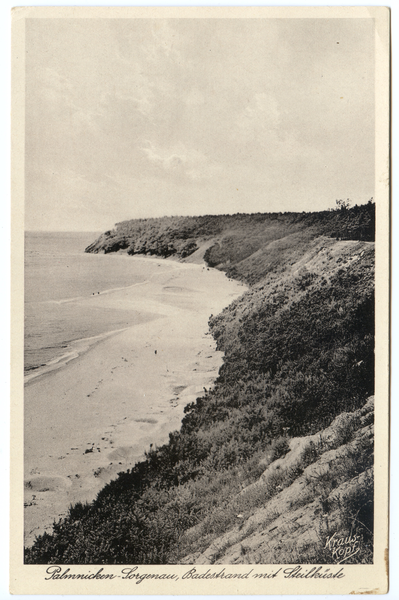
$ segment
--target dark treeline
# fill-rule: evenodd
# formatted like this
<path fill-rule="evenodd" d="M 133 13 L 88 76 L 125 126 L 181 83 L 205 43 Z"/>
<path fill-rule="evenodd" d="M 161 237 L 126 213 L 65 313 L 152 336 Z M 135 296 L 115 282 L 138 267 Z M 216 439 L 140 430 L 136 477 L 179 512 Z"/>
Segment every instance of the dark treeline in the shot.
<path fill-rule="evenodd" d="M 186 407 L 181 429 L 170 434 L 168 443 L 147 453 L 146 459 L 105 486 L 91 504 L 71 506 L 68 516 L 54 525 L 53 532 L 38 537 L 32 548 L 26 549 L 25 562 L 37 564 L 105 563 L 144 564 L 176 563 L 205 544 L 203 527 L 197 539 L 193 533 L 204 522 L 210 523 L 206 532 L 207 539 L 216 533 L 216 514 L 220 515 L 229 498 L 245 486 L 257 480 L 268 464 L 286 453 L 289 438 L 314 433 L 329 425 L 339 413 L 358 409 L 374 391 L 374 244 L 368 243 L 374 240 L 374 204 L 322 213 L 204 217 L 181 219 L 187 225 L 186 240 L 197 245 L 199 239 L 192 239 L 194 226 L 201 240 L 229 228 L 229 239 L 208 249 L 206 259 L 234 276 L 250 282 L 250 289 L 220 314 L 210 319 L 210 329 L 225 357 L 214 388 Z M 124 223 L 105 238 L 111 243 L 124 231 L 127 247 L 136 249 L 138 229 L 151 223 L 151 237 L 148 230 L 145 238 L 152 241 L 156 231 L 177 226 L 173 218 Z M 231 526 L 226 515 L 222 524 L 218 516 L 220 532 Z M 239 222 L 233 235 L 230 225 Z M 263 234 L 265 242 L 259 246 Z"/>

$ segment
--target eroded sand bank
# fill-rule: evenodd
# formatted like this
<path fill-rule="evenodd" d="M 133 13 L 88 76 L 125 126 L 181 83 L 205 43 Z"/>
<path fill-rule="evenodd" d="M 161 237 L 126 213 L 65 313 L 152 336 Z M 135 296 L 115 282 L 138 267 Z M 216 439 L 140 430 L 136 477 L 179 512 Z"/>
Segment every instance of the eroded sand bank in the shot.
<path fill-rule="evenodd" d="M 159 260 L 159 273 L 143 284 L 76 301 L 109 308 L 130 308 L 147 314 L 149 320 L 98 341 L 84 353 L 61 368 L 32 380 L 26 385 L 24 402 L 25 420 L 24 426 L 25 484 L 25 544 L 30 545 L 38 534 L 51 530 L 53 521 L 66 514 L 70 503 L 93 500 L 98 491 L 119 472 L 132 467 L 151 443 L 159 445 L 167 441 L 169 432 L 179 428 L 185 405 L 193 400 L 214 381 L 222 361 L 222 353 L 216 352 L 214 340 L 207 332 L 209 315 L 218 313 L 245 289 L 241 284 L 227 279 L 223 273 L 197 265 Z"/>

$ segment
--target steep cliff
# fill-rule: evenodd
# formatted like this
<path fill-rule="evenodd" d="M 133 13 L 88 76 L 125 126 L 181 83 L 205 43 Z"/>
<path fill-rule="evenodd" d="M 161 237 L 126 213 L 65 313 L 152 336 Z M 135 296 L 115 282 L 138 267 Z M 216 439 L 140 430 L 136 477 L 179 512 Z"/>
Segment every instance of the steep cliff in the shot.
<path fill-rule="evenodd" d="M 183 257 L 179 243 L 195 244 L 208 263 L 250 283 L 250 289 L 222 312 L 210 318 L 210 329 L 225 357 L 214 388 L 186 407 L 181 429 L 170 434 L 168 443 L 149 452 L 145 460 L 104 487 L 92 504 L 73 506 L 67 518 L 54 525 L 53 535 L 42 535 L 26 553 L 27 563 L 134 563 L 339 562 L 335 539 L 345 540 L 341 545 L 361 550 L 345 557 L 346 562 L 372 562 L 373 485 L 372 480 L 373 452 L 372 401 L 374 390 L 374 204 L 366 205 L 332 212 L 295 215 L 243 215 L 126 222 L 97 240 L 87 251 L 127 250 L 162 254 L 173 242 L 174 254 Z"/>
<path fill-rule="evenodd" d="M 86 248 L 86 252 L 97 253 L 126 252 L 131 255 L 138 254 L 172 257 L 198 262 L 206 261 L 211 266 L 227 271 L 229 275 L 253 283 L 263 276 L 278 263 L 295 247 L 297 252 L 304 251 L 310 241 L 322 235 L 329 237 L 351 240 L 373 241 L 375 228 L 375 206 L 370 200 L 368 204 L 347 209 L 310 213 L 280 213 L 221 215 L 211 215 L 196 217 L 166 217 L 154 219 L 139 219 L 118 223 L 115 228 L 104 233 L 94 242 Z"/>

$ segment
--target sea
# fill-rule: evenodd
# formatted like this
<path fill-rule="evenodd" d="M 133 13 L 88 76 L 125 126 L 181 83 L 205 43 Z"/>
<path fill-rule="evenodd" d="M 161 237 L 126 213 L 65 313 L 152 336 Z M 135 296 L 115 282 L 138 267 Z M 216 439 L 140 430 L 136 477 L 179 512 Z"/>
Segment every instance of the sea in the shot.
<path fill-rule="evenodd" d="M 35 232 L 25 232 L 25 271 L 24 282 L 25 286 L 24 359 L 25 382 L 44 373 L 49 367 L 56 368 L 75 356 L 78 348 L 82 350 L 88 346 L 84 342 L 90 342 L 116 331 L 122 330 L 146 319 L 136 311 L 92 306 L 86 301 L 89 297 L 138 284 L 145 281 L 158 266 L 151 260 L 143 262 L 122 254 L 89 254 L 84 252 L 85 248 L 99 236 L 98 232 Z"/>

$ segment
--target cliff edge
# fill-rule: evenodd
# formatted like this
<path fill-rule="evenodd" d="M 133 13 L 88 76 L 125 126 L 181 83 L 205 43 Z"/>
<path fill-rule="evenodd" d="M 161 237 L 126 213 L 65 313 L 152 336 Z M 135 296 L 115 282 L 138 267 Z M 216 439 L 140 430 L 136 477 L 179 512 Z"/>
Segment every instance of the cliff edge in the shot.
<path fill-rule="evenodd" d="M 270 563 L 372 563 L 373 557 L 373 476 L 374 312 L 374 203 L 318 213 L 169 218 L 125 222 L 99 238 L 86 251 L 156 254 L 187 260 L 205 259 L 207 264 L 249 284 L 249 290 L 209 321 L 210 330 L 225 358 L 214 386 L 185 407 L 181 430 L 170 432 L 168 443 L 148 451 L 146 458 L 105 486 L 91 504 L 72 506 L 67 517 L 53 526 L 53 534 L 40 536 L 24 555 L 27 563 L 89 564 Z"/>

